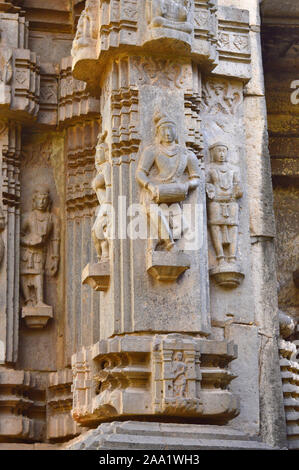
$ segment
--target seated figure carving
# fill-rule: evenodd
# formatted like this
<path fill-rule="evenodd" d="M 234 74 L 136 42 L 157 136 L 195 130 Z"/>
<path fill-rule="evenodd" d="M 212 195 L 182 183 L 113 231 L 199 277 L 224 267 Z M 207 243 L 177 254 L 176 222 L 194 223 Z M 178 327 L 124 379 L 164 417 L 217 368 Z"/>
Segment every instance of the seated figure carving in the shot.
<path fill-rule="evenodd" d="M 200 171 L 199 164 L 196 155 L 185 146 L 178 143 L 178 136 L 176 123 L 166 115 L 162 115 L 158 112 L 154 118 L 156 130 L 156 136 L 157 140 L 155 144 L 148 147 L 144 150 L 139 163 L 136 176 L 138 181 L 142 187 L 141 196 L 141 200 L 146 209 L 150 223 L 158 237 L 156 241 L 150 240 L 150 245 L 149 249 L 154 251 L 159 247 L 164 247 L 168 251 L 176 250 L 174 232 L 175 234 L 175 225 L 174 216 L 181 214 L 181 202 L 186 199 L 190 190 L 194 189 L 199 185 Z M 171 217 L 169 217 L 169 208 L 171 208 Z M 181 228 L 185 225 L 181 223 Z"/>
<path fill-rule="evenodd" d="M 190 4 L 190 0 L 152 0 L 152 18 L 151 27 L 158 27 L 174 29 L 187 33 L 191 33 L 193 29 L 192 25 L 189 21 Z"/>

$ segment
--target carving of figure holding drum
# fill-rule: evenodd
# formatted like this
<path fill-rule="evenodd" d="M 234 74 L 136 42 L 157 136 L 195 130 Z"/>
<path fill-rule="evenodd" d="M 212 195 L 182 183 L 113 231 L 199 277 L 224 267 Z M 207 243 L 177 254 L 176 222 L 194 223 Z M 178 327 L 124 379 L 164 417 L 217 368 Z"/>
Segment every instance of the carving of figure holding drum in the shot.
<path fill-rule="evenodd" d="M 154 241 L 151 240 L 152 245 L 150 247 L 153 251 L 158 247 L 163 247 L 169 251 L 176 250 L 174 232 L 175 234 L 175 220 L 176 216 L 181 216 L 181 202 L 187 199 L 190 190 L 195 189 L 199 184 L 200 172 L 199 163 L 195 154 L 184 145 L 178 144 L 178 135 L 176 123 L 166 115 L 162 115 L 158 113 L 154 118 L 156 133 L 156 143 L 146 148 L 143 153 L 140 160 L 137 171 L 137 179 L 142 187 L 141 196 L 141 201 L 145 207 L 151 224 L 151 228 L 154 228 L 158 239 Z"/>

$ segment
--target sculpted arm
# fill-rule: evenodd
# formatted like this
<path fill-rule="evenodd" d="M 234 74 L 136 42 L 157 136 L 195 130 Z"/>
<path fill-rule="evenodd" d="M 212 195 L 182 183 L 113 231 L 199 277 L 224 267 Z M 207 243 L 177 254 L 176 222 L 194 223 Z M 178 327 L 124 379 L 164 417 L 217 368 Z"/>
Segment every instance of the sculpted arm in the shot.
<path fill-rule="evenodd" d="M 199 164 L 198 160 L 196 156 L 193 152 L 189 152 L 188 161 L 189 183 L 189 189 L 193 189 L 197 187 L 198 187 L 200 178 L 200 171 Z"/>
<path fill-rule="evenodd" d="M 211 199 L 211 200 L 215 198 L 215 188 L 212 171 L 210 170 L 208 170 L 206 177 L 206 191 L 209 199 Z"/>
<path fill-rule="evenodd" d="M 24 214 L 21 218 L 21 222 L 20 237 L 20 241 L 22 246 L 26 246 L 28 244 L 26 238 L 25 238 L 28 231 L 29 225 L 28 214 Z"/>
<path fill-rule="evenodd" d="M 92 182 L 92 187 L 96 193 L 97 189 L 104 188 L 105 186 L 105 178 L 103 173 L 101 172 L 97 173 L 97 174 Z"/>
<path fill-rule="evenodd" d="M 234 186 L 234 194 L 237 199 L 241 198 L 243 195 L 243 191 L 241 183 L 241 179 L 238 171 L 235 171 L 234 174 L 234 180 L 233 178 Z"/>
<path fill-rule="evenodd" d="M 150 180 L 149 175 L 151 169 L 154 163 L 154 152 L 152 148 L 147 148 L 143 153 L 140 160 L 137 171 L 136 176 L 138 181 L 144 188 L 148 188 L 150 184 Z"/>

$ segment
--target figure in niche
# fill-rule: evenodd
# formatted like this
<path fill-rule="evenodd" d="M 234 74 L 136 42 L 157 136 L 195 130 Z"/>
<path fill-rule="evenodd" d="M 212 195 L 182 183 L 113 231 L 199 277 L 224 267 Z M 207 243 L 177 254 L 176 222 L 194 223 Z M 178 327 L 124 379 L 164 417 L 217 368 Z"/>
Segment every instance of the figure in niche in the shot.
<path fill-rule="evenodd" d="M 174 29 L 188 33 L 191 33 L 193 29 L 192 25 L 189 21 L 190 4 L 190 0 L 152 0 L 152 18 L 151 27 L 158 27 Z"/>
<path fill-rule="evenodd" d="M 241 187 L 240 178 L 238 170 L 228 163 L 228 148 L 225 143 L 218 142 L 209 148 L 211 163 L 207 172 L 206 181 L 206 189 L 208 197 L 208 221 L 212 240 L 215 250 L 219 266 L 228 263 L 236 263 L 237 259 L 238 241 L 239 209 L 237 200 L 243 196 L 243 192 Z"/>
<path fill-rule="evenodd" d="M 60 250 L 60 233 L 59 222 L 57 218 L 50 210 L 51 202 L 49 189 L 43 185 L 38 185 L 33 194 L 32 207 L 32 211 L 24 214 L 22 218 L 21 227 L 21 279 L 22 289 L 25 301 L 25 306 L 32 307 L 49 307 L 44 302 L 44 276 L 47 265 L 50 276 L 55 276 L 59 268 Z"/>
<path fill-rule="evenodd" d="M 181 202 L 187 198 L 189 191 L 196 188 L 199 184 L 200 172 L 199 163 L 195 154 L 184 145 L 178 144 L 178 135 L 176 123 L 166 115 L 162 115 L 157 113 L 154 119 L 156 131 L 156 143 L 145 149 L 139 162 L 136 176 L 138 181 L 142 187 L 141 196 L 141 201 L 145 206 L 151 227 L 154 228 L 157 240 L 151 239 L 149 249 L 153 251 L 157 249 L 165 248 L 168 251 L 176 251 L 174 235 L 177 232 L 175 224 L 176 217 L 182 214 Z M 181 223 L 182 230 L 185 223 Z M 178 234 L 179 239 L 182 234 Z M 171 204 L 171 212 L 169 209 Z"/>
<path fill-rule="evenodd" d="M 92 13 L 90 5 L 87 3 L 85 8 L 82 12 L 79 19 L 77 27 L 76 35 L 73 43 L 72 52 L 72 56 L 74 51 L 81 48 L 90 47 L 92 38 Z"/>
<path fill-rule="evenodd" d="M 107 261 L 109 258 L 109 238 L 111 225 L 110 222 L 109 206 L 111 203 L 111 166 L 109 160 L 109 148 L 106 142 L 107 132 L 106 132 L 101 136 L 99 136 L 98 144 L 96 148 L 95 165 L 97 173 L 92 183 L 92 187 L 97 195 L 99 205 L 95 222 L 92 229 L 92 237 L 97 252 L 98 260 L 101 261 Z"/>
<path fill-rule="evenodd" d="M 174 354 L 173 362 L 173 366 L 172 370 L 174 379 L 173 384 L 173 393 L 174 397 L 183 398 L 185 397 L 186 389 L 186 383 L 187 385 L 186 376 L 187 367 L 183 359 L 183 353 L 179 351 Z"/>

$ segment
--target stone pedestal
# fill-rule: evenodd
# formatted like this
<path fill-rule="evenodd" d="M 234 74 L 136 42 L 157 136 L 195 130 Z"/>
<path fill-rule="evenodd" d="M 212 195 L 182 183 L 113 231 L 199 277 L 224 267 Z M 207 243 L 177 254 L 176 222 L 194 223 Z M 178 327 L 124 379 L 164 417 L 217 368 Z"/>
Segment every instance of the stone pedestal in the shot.
<path fill-rule="evenodd" d="M 225 265 L 221 265 L 210 269 L 210 276 L 215 282 L 219 286 L 231 289 L 239 286 L 243 280 L 245 276 L 240 267 L 240 266 L 233 264 L 227 264 Z"/>
<path fill-rule="evenodd" d="M 105 291 L 109 288 L 110 276 L 110 261 L 105 261 L 101 262 L 92 264 L 88 264 L 84 269 L 82 273 L 82 283 L 87 284 L 96 291 Z"/>
<path fill-rule="evenodd" d="M 48 322 L 53 316 L 53 307 L 45 305 L 41 306 L 32 307 L 26 306 L 22 308 L 22 317 L 25 321 L 27 327 L 34 329 L 41 329 L 46 327 Z"/>
<path fill-rule="evenodd" d="M 191 261 L 190 256 L 182 252 L 173 253 L 161 252 L 157 251 L 155 252 L 149 252 L 147 255 L 147 270 L 150 275 L 155 279 L 159 281 L 163 281 L 168 282 L 176 281 L 179 276 L 188 269 L 189 269 L 191 265 Z"/>

